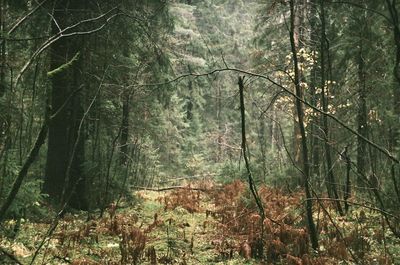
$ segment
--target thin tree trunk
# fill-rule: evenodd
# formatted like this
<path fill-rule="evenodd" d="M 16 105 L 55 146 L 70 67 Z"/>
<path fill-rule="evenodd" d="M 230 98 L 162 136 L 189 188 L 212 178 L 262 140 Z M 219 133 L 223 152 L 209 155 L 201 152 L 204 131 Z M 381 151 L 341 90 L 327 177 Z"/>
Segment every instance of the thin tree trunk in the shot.
<path fill-rule="evenodd" d="M 265 122 L 263 117 L 260 117 L 259 120 L 258 136 L 259 143 L 261 156 L 261 162 L 263 175 L 263 179 L 265 179 L 267 174 L 267 165 L 266 161 L 267 147 L 266 142 L 267 144 L 267 139 L 265 138 L 266 132 L 266 127 Z"/>
<path fill-rule="evenodd" d="M 351 196 L 351 181 L 350 177 L 351 165 L 351 160 L 348 154 L 348 146 L 346 146 L 342 156 L 344 158 L 346 165 L 346 183 L 345 185 L 344 196 L 345 212 L 347 213 L 349 209 L 349 205 L 348 200 Z"/>
<path fill-rule="evenodd" d="M 216 117 L 218 125 L 218 137 L 217 141 L 218 145 L 217 155 L 216 162 L 220 162 L 222 158 L 222 153 L 223 149 L 222 148 L 222 143 L 221 145 L 224 135 L 223 137 L 222 128 L 222 120 L 221 116 L 222 110 L 221 96 L 222 98 L 221 87 L 219 83 L 217 86 L 217 97 L 216 102 L 217 106 Z"/>
<path fill-rule="evenodd" d="M 124 89 L 122 97 L 123 97 L 122 115 L 120 133 L 120 148 L 119 163 L 126 166 L 128 157 L 128 144 L 130 124 L 130 109 L 131 99 L 134 89 L 134 88 L 128 89 L 129 80 L 128 77 L 123 78 L 123 83 Z M 129 58 L 129 53 L 130 53 L 128 45 L 123 45 L 123 55 L 125 58 Z"/>
<path fill-rule="evenodd" d="M 127 163 L 128 151 L 128 141 L 129 133 L 130 103 L 130 93 L 127 92 L 129 91 L 125 91 L 124 100 L 123 98 L 122 115 L 121 125 L 120 136 L 120 153 L 119 160 L 121 165 L 125 165 Z"/>
<path fill-rule="evenodd" d="M 365 71 L 365 66 L 363 57 L 362 52 L 362 40 L 360 40 L 360 50 L 358 56 L 358 74 L 359 80 L 358 99 L 357 126 L 357 130 L 359 134 L 366 138 L 367 138 L 367 117 L 366 94 L 366 89 L 365 84 L 366 80 Z M 357 139 L 357 172 L 361 175 L 365 175 L 366 171 L 366 143 L 359 136 Z"/>
<path fill-rule="evenodd" d="M 37 94 L 36 87 L 38 74 L 40 61 L 39 59 L 36 63 L 35 68 L 32 86 L 31 109 L 32 109 L 30 113 L 28 122 L 27 127 L 27 141 L 27 146 L 31 146 L 32 142 L 32 134 L 34 121 L 35 115 L 34 107 L 36 99 L 36 92 Z"/>
<path fill-rule="evenodd" d="M 391 142 L 389 148 L 390 152 L 398 152 L 399 148 L 400 118 L 400 33 L 399 16 L 397 8 L 397 0 L 386 0 L 387 7 L 389 11 L 392 22 L 393 30 L 393 37 L 396 49 L 395 52 L 395 63 L 393 69 L 393 74 L 395 83 L 393 85 L 393 110 L 394 116 L 398 118 L 393 123 L 393 128 L 391 128 L 389 138 L 390 136 Z M 395 190 L 400 201 L 399 187 L 398 184 L 399 173 L 396 174 L 396 167 L 399 168 L 399 163 L 396 163 L 396 165 L 393 165 L 392 174 L 392 179 Z"/>
<path fill-rule="evenodd" d="M 302 92 L 300 85 L 300 80 L 297 53 L 294 33 L 295 27 L 294 23 L 295 19 L 294 0 L 290 0 L 290 41 L 292 54 L 294 65 L 294 70 L 295 76 L 294 76 L 296 100 L 296 104 L 298 123 L 301 135 L 301 141 L 303 164 L 303 183 L 306 196 L 306 210 L 308 230 L 312 246 L 313 249 L 318 250 L 318 236 L 315 224 L 313 218 L 312 196 L 311 189 L 309 181 L 310 173 L 310 166 L 308 156 L 308 150 L 304 124 L 304 115 L 303 106 L 300 100 L 303 97 Z"/>
<path fill-rule="evenodd" d="M 4 96 L 6 89 L 5 77 L 6 67 L 6 40 L 3 40 L 0 45 L 0 62 L 1 60 L 0 67 L 0 98 Z M 5 35 L 5 23 L 6 5 L 4 0 L 0 0 L 0 32 Z"/>
<path fill-rule="evenodd" d="M 307 15 L 307 0 L 297 0 L 294 6 L 295 12 L 294 10 L 293 23 L 293 37 L 295 46 L 298 50 L 303 47 L 308 33 L 305 29 L 305 23 Z M 293 140 L 294 152 L 293 156 L 296 163 L 299 168 L 304 163 L 302 153 L 302 148 L 301 131 L 298 123 L 299 123 L 298 119 L 294 119 L 293 128 Z M 298 75 L 299 81 L 300 82 L 305 80 L 303 73 L 299 70 Z M 298 117 L 297 111 L 297 107 L 294 105 L 293 110 L 294 117 Z M 302 94 L 304 88 L 300 87 Z M 301 185 L 301 178 L 298 180 Z"/>
<path fill-rule="evenodd" d="M 310 124 L 311 128 L 310 143 L 310 149 L 311 151 L 310 156 L 311 165 L 310 174 L 311 176 L 315 175 L 318 176 L 323 175 L 319 173 L 320 169 L 321 146 L 320 135 L 320 125 L 321 115 L 314 111 L 312 117 L 310 117 L 311 121 Z M 310 45 L 313 51 L 318 51 L 319 41 L 319 36 L 317 23 L 318 15 L 318 0 L 311 0 L 309 4 L 310 14 L 309 13 L 310 21 Z M 318 64 L 314 63 L 311 72 L 311 77 L 309 83 L 310 101 L 312 105 L 316 106 L 319 99 L 318 95 L 316 92 L 316 88 L 318 85 L 320 68 Z M 314 62 L 318 61 L 317 60 L 318 56 L 316 52 L 314 52 L 313 57 Z M 319 178 L 316 180 L 319 181 Z"/>
<path fill-rule="evenodd" d="M 336 180 L 334 175 L 333 166 L 331 155 L 331 148 L 329 142 L 329 132 L 328 117 L 323 114 L 322 119 L 324 138 L 324 145 L 326 162 L 327 172 L 327 189 L 329 197 L 335 199 L 336 206 L 337 210 L 340 215 L 344 215 L 339 199 Z M 321 77 L 321 84 L 322 91 L 321 96 L 323 111 L 328 113 L 328 98 L 329 94 L 328 87 L 326 83 L 325 70 L 325 52 L 327 51 L 325 43 L 326 42 L 325 23 L 325 13 L 324 0 L 320 0 L 321 26 L 321 39 L 320 44 L 321 64 L 321 69 L 320 73 Z"/>
<path fill-rule="evenodd" d="M 263 252 L 264 246 L 263 237 L 264 233 L 263 224 L 265 218 L 265 214 L 263 205 L 259 195 L 252 175 L 249 159 L 247 153 L 246 127 L 245 113 L 244 94 L 244 78 L 239 77 L 238 83 L 239 87 L 240 104 L 241 122 L 241 134 L 242 140 L 241 144 L 242 148 L 242 152 L 245 163 L 246 168 L 248 177 L 248 181 L 249 187 L 258 208 L 260 216 L 261 238 L 258 239 L 257 246 L 257 252 L 255 256 L 262 259 L 264 256 Z"/>
<path fill-rule="evenodd" d="M 189 94 L 186 99 L 187 100 L 186 109 L 186 117 L 188 121 L 191 121 L 193 117 L 193 82 L 190 78 L 188 85 L 188 90 Z M 191 70 L 189 66 L 189 70 L 191 74 Z"/>

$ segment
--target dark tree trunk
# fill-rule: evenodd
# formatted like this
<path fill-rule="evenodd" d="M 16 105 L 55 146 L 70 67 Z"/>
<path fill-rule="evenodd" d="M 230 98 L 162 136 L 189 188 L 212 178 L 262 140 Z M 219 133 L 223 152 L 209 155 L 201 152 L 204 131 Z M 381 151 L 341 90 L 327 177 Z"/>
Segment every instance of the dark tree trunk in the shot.
<path fill-rule="evenodd" d="M 129 128 L 130 100 L 130 94 L 127 90 L 126 92 L 126 96 L 125 94 L 124 97 L 122 109 L 122 119 L 121 126 L 120 147 L 120 161 L 121 165 L 125 165 L 127 163 L 128 153 L 128 146 Z"/>
<path fill-rule="evenodd" d="M 305 132 L 304 121 L 304 115 L 303 106 L 300 100 L 302 97 L 302 92 L 300 84 L 300 77 L 298 63 L 297 53 L 294 30 L 295 30 L 295 19 L 294 0 L 290 0 L 290 41 L 292 54 L 294 65 L 294 76 L 295 90 L 296 100 L 295 104 L 296 106 L 299 129 L 300 130 L 301 142 L 303 177 L 303 183 L 306 196 L 306 210 L 308 230 L 312 247 L 313 249 L 318 250 L 318 236 L 316 227 L 313 218 L 312 194 L 310 185 L 309 181 L 310 177 L 310 165 L 308 155 L 308 151 L 307 140 Z"/>
<path fill-rule="evenodd" d="M 395 62 L 393 70 L 393 73 L 395 81 L 393 88 L 394 101 L 393 102 L 393 111 L 396 117 L 398 117 L 397 123 L 400 124 L 400 64 L 400 31 L 399 18 L 398 11 L 396 6 L 397 2 L 396 0 L 390 1 L 391 0 L 386 0 L 387 6 L 389 11 L 393 26 L 393 36 L 396 49 L 395 52 Z M 400 127 L 396 124 L 392 130 L 391 140 L 392 138 L 391 149 L 396 150 L 399 146 L 399 133 Z"/>
<path fill-rule="evenodd" d="M 248 156 L 248 152 L 246 132 L 245 106 L 244 97 L 244 77 L 239 77 L 238 81 L 239 89 L 240 104 L 241 122 L 241 143 L 242 153 L 245 163 L 248 179 L 249 188 L 252 194 L 258 208 L 259 213 L 261 218 L 260 217 L 261 236 L 257 239 L 257 243 L 256 243 L 258 251 L 255 253 L 254 257 L 262 259 L 264 258 L 263 248 L 264 250 L 264 242 L 263 238 L 264 234 L 264 228 L 263 223 L 265 219 L 265 211 L 260 197 L 258 193 L 256 185 L 251 171 L 250 160 Z"/>
<path fill-rule="evenodd" d="M 395 117 L 393 128 L 390 129 L 390 134 L 389 136 L 391 140 L 389 150 L 394 153 L 399 151 L 400 117 L 400 33 L 399 16 L 397 6 L 397 0 L 386 0 L 386 4 L 389 12 L 393 28 L 393 37 L 396 49 L 395 52 L 395 61 L 393 69 L 394 80 L 393 91 L 393 112 Z M 396 167 L 399 168 L 398 162 L 397 165 L 392 165 L 392 179 L 395 190 L 400 201 L 400 196 L 398 183 L 399 173 L 397 172 Z"/>
<path fill-rule="evenodd" d="M 322 115 L 322 127 L 324 135 L 324 139 L 325 159 L 327 170 L 327 189 L 329 197 L 335 199 L 335 202 L 337 210 L 340 215 L 344 215 L 339 199 L 339 195 L 338 193 L 336 179 L 334 174 L 331 153 L 331 147 L 329 143 L 329 129 L 328 118 L 326 115 Z M 320 73 L 321 77 L 321 85 L 322 91 L 321 96 L 323 112 L 328 113 L 328 101 L 329 93 L 328 88 L 326 84 L 325 65 L 325 53 L 329 51 L 326 46 L 326 42 L 327 40 L 325 30 L 325 13 L 324 0 L 320 0 L 321 28 L 320 55 L 321 53 L 321 69 Z"/>
<path fill-rule="evenodd" d="M 348 154 L 348 146 L 346 146 L 344 152 L 342 153 L 342 157 L 344 158 L 346 165 L 346 183 L 345 185 L 344 196 L 345 212 L 347 213 L 349 209 L 349 205 L 348 200 L 351 196 L 351 181 L 350 177 L 351 167 L 351 160 Z"/>
<path fill-rule="evenodd" d="M 0 98 L 1 96 L 2 98 L 5 93 L 6 89 L 5 77 L 6 67 L 6 41 L 3 39 L 0 43 L 0 93 Z M 4 0 L 0 0 L 0 33 L 5 33 L 5 15 L 6 5 Z"/>
<path fill-rule="evenodd" d="M 186 98 L 187 103 L 186 104 L 186 117 L 188 121 L 191 121 L 193 117 L 193 82 L 190 78 L 189 80 L 188 87 L 188 95 Z M 192 70 L 189 64 L 188 66 L 188 70 L 191 75 L 192 72 Z"/>
<path fill-rule="evenodd" d="M 310 117 L 311 121 L 310 124 L 311 128 L 310 143 L 311 154 L 310 160 L 312 164 L 310 174 L 319 176 L 320 166 L 321 147 L 320 124 L 320 113 L 314 112 L 312 117 Z M 319 35 L 317 23 L 318 13 L 318 5 L 317 0 L 312 0 L 309 4 L 310 14 L 309 13 L 310 21 L 310 43 L 313 51 L 317 51 L 318 49 Z M 319 101 L 319 97 L 316 92 L 316 88 L 318 84 L 320 73 L 320 68 L 318 64 L 314 64 L 311 71 L 310 86 L 310 102 L 313 106 L 317 106 L 317 102 Z M 318 54 L 314 53 L 313 57 L 314 61 L 317 61 Z"/>
<path fill-rule="evenodd" d="M 43 187 L 43 192 L 49 194 L 51 200 L 57 203 L 67 202 L 71 206 L 78 209 L 87 209 L 87 202 L 85 196 L 86 189 L 82 165 L 84 160 L 84 138 L 78 136 L 82 134 L 80 124 L 83 118 L 83 109 L 81 99 L 83 94 L 74 95 L 72 99 L 68 100 L 75 90 L 80 89 L 82 85 L 82 80 L 81 57 L 71 65 L 67 67 L 52 77 L 51 103 L 52 113 L 59 112 L 51 121 L 49 125 L 49 134 L 47 158 L 45 181 Z M 67 39 L 63 38 L 52 45 L 51 50 L 51 69 L 56 69 L 71 61 L 73 57 L 82 51 L 83 41 L 82 37 L 72 37 Z M 57 1 L 55 5 L 54 18 L 62 28 L 74 22 L 70 20 L 73 16 L 71 11 L 85 8 L 85 3 L 79 0 L 71 0 L 69 1 Z M 52 28 L 53 35 L 58 32 L 58 26 L 53 23 Z"/>
<path fill-rule="evenodd" d="M 130 109 L 131 100 L 134 89 L 129 87 L 129 75 L 123 75 L 123 82 L 124 90 L 122 96 L 122 117 L 121 122 L 119 144 L 120 142 L 120 150 L 119 161 L 121 165 L 127 165 L 129 148 L 128 147 L 130 128 L 130 115 L 131 107 Z M 129 46 L 126 44 L 124 44 L 123 49 L 123 55 L 125 58 L 129 58 L 130 54 Z M 121 68 L 121 71 L 127 71 L 128 69 Z"/>
<path fill-rule="evenodd" d="M 363 47 L 362 43 L 363 41 L 361 36 L 360 38 L 360 45 L 359 43 L 360 48 L 357 61 L 358 61 L 358 77 L 359 80 L 358 98 L 357 127 L 357 132 L 364 137 L 367 138 L 367 116 L 366 93 L 366 84 L 365 65 L 363 57 Z M 361 137 L 357 137 L 357 171 L 360 176 L 365 176 L 366 166 L 366 153 L 367 155 L 366 143 Z"/>
<path fill-rule="evenodd" d="M 186 113 L 186 117 L 188 121 L 191 121 L 193 117 L 193 84 L 192 80 L 189 80 L 188 89 L 189 95 L 187 96 Z"/>

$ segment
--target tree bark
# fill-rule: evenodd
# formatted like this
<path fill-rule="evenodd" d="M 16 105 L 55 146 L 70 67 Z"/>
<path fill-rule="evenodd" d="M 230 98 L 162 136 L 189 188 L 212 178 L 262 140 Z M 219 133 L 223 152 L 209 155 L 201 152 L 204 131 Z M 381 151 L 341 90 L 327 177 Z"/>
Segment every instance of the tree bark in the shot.
<path fill-rule="evenodd" d="M 320 126 L 321 115 L 314 111 L 312 117 L 310 117 L 311 121 L 310 123 L 311 129 L 310 143 L 311 155 L 310 159 L 311 163 L 310 175 L 320 175 L 320 165 L 321 147 Z M 310 44 L 313 51 L 317 51 L 319 43 L 319 29 L 317 25 L 318 13 L 318 0 L 311 0 L 309 4 L 310 12 L 309 16 L 310 18 Z M 318 64 L 315 63 L 312 68 L 311 73 L 311 77 L 309 81 L 310 93 L 310 101 L 312 105 L 316 106 L 319 99 L 316 89 L 318 85 L 320 68 Z M 313 60 L 317 61 L 318 56 L 315 52 L 313 55 Z"/>
<path fill-rule="evenodd" d="M 122 115 L 120 133 L 120 151 L 119 160 L 120 164 L 126 166 L 128 158 L 128 144 L 130 129 L 130 120 L 131 102 L 132 95 L 134 91 L 134 88 L 129 88 L 129 75 L 125 74 L 122 79 L 123 81 L 122 85 L 124 86 L 124 90 L 122 96 Z M 129 58 L 130 54 L 129 46 L 126 43 L 123 47 L 123 55 L 125 58 Z M 121 71 L 126 71 L 127 69 L 122 68 Z"/>
<path fill-rule="evenodd" d="M 304 114 L 303 107 L 302 103 L 300 99 L 303 97 L 301 88 L 300 83 L 300 76 L 299 71 L 297 54 L 294 31 L 295 29 L 295 19 L 294 0 L 290 0 L 290 41 L 295 73 L 294 80 L 296 100 L 295 104 L 296 104 L 298 123 L 301 135 L 301 147 L 303 161 L 302 165 L 303 169 L 303 184 L 306 196 L 306 210 L 308 230 L 311 242 L 312 248 L 318 251 L 318 236 L 316 227 L 313 218 L 312 200 L 312 196 L 311 189 L 309 181 L 310 173 L 310 166 L 308 156 L 307 138 L 306 137 L 304 123 Z"/>
<path fill-rule="evenodd" d="M 84 138 L 79 136 L 79 125 L 83 117 L 83 109 L 81 99 L 83 96 L 82 92 L 74 97 L 63 106 L 69 96 L 75 90 L 82 86 L 82 71 L 81 66 L 82 58 L 80 55 L 79 59 L 52 76 L 51 105 L 53 112 L 58 111 L 57 115 L 50 121 L 49 128 L 49 134 L 47 158 L 45 179 L 43 187 L 43 192 L 49 194 L 51 200 L 58 204 L 63 202 L 64 198 L 69 198 L 68 204 L 75 208 L 84 210 L 88 208 L 86 197 L 85 179 L 82 166 L 84 159 Z M 78 53 L 82 54 L 83 38 L 78 36 L 66 39 L 62 38 L 54 43 L 51 47 L 51 69 L 55 69 L 70 62 Z M 74 17 L 71 10 L 80 10 L 85 8 L 85 3 L 79 0 L 72 0 L 68 1 L 57 1 L 55 5 L 54 18 L 58 25 L 52 23 L 52 33 L 56 34 L 59 30 L 58 26 L 64 27 L 74 22 L 70 20 Z"/>
<path fill-rule="evenodd" d="M 347 213 L 349 209 L 349 204 L 348 200 L 351 196 L 351 181 L 350 177 L 351 167 L 351 160 L 348 154 L 348 146 L 346 146 L 344 151 L 342 155 L 342 158 L 344 158 L 346 165 L 346 181 L 344 193 L 344 198 L 345 212 Z"/>
<path fill-rule="evenodd" d="M 124 100 L 123 98 L 122 115 L 121 125 L 120 146 L 120 154 L 119 158 L 121 166 L 122 165 L 126 165 L 128 156 L 128 141 L 129 133 L 130 103 L 130 92 L 126 91 L 125 90 Z"/>
<path fill-rule="evenodd" d="M 366 88 L 366 67 L 364 59 L 364 42 L 366 19 L 366 15 L 365 10 L 360 10 L 360 16 L 359 25 L 361 28 L 360 32 L 358 45 L 359 49 L 357 56 L 358 74 L 358 100 L 357 123 L 357 132 L 364 137 L 367 138 L 367 108 L 366 99 L 367 95 Z M 357 137 L 357 171 L 360 176 L 366 176 L 366 158 L 367 150 L 365 141 L 363 141 L 361 137 Z M 359 184 L 363 183 L 360 177 L 358 180 Z"/>
<path fill-rule="evenodd" d="M 339 214 L 343 216 L 344 214 L 339 200 L 339 196 L 337 188 L 337 185 L 333 169 L 333 166 L 331 154 L 331 148 L 329 142 L 330 137 L 329 132 L 328 117 L 324 115 L 322 117 L 322 123 L 324 135 L 324 139 L 325 159 L 327 170 L 327 177 L 326 184 L 329 197 L 335 199 L 336 208 Z M 324 112 L 328 112 L 328 99 L 329 95 L 328 86 L 326 83 L 325 66 L 325 53 L 330 51 L 328 51 L 325 44 L 327 39 L 325 29 L 325 13 L 324 0 L 320 0 L 321 27 L 320 53 L 321 55 L 320 61 L 321 69 L 320 73 L 321 77 L 321 84 L 322 94 L 321 92 L 322 107 Z"/>
<path fill-rule="evenodd" d="M 263 205 L 260 197 L 257 190 L 251 170 L 249 159 L 247 153 L 246 127 L 245 113 L 244 94 L 244 78 L 239 77 L 238 81 L 239 89 L 240 104 L 241 122 L 241 135 L 242 139 L 241 144 L 243 156 L 247 172 L 248 180 L 249 187 L 258 208 L 259 213 L 261 218 L 260 219 L 261 235 L 257 242 L 257 249 L 256 258 L 260 258 L 263 259 L 264 257 L 263 248 L 264 250 L 264 243 L 263 239 L 264 233 L 263 223 L 265 219 L 265 213 Z"/>
<path fill-rule="evenodd" d="M 0 44 L 0 59 L 1 63 L 0 64 L 0 98 L 4 96 L 6 89 L 5 77 L 6 67 L 6 40 L 4 39 Z M 0 0 L 0 32 L 2 36 L 5 36 L 5 26 L 6 4 L 4 0 Z"/>
<path fill-rule="evenodd" d="M 307 0 L 297 0 L 294 5 L 293 24 L 293 34 L 294 42 L 296 49 L 303 48 L 306 37 L 305 22 L 307 15 Z M 299 121 L 294 118 L 293 129 L 293 142 L 294 152 L 293 156 L 297 166 L 301 167 L 303 163 L 302 148 L 301 131 L 299 125 Z M 303 73 L 299 70 L 298 72 L 299 76 L 299 82 L 304 81 L 304 77 Z M 297 108 L 298 107 L 294 106 L 293 111 L 294 117 L 298 116 L 297 112 Z M 300 87 L 302 94 L 304 88 Z M 301 179 L 299 179 L 299 184 L 301 183 Z"/>
<path fill-rule="evenodd" d="M 396 5 L 398 0 L 386 0 L 386 4 L 389 12 L 393 28 L 393 39 L 396 47 L 395 54 L 395 61 L 393 69 L 394 82 L 393 87 L 393 111 L 395 118 L 393 122 L 393 126 L 390 130 L 390 134 L 389 136 L 391 140 L 389 150 L 394 153 L 399 153 L 399 149 L 400 119 L 400 33 L 399 16 L 398 11 Z M 400 198 L 398 182 L 399 174 L 397 169 L 399 168 L 399 163 L 397 163 L 392 165 L 392 179 L 398 198 Z"/>

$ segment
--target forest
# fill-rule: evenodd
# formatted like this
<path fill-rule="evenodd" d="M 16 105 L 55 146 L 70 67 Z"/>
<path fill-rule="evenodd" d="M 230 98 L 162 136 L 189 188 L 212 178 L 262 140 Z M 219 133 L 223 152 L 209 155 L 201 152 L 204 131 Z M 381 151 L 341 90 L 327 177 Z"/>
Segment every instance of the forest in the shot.
<path fill-rule="evenodd" d="M 36 0 L 0 0 L 0 264 L 124 265 L 189 264 L 277 264 L 300 265 L 348 264 L 400 264 L 400 5 L 396 0 Z"/>

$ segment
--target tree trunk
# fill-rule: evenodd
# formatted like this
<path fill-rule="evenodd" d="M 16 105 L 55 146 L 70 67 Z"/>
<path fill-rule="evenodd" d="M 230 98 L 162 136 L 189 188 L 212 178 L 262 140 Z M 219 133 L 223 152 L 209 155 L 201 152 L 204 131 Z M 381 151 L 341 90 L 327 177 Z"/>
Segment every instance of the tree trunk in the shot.
<path fill-rule="evenodd" d="M 189 80 L 188 86 L 188 90 L 189 94 L 186 99 L 187 100 L 186 109 L 186 117 L 188 121 L 191 121 L 193 118 L 193 84 L 192 80 Z"/>
<path fill-rule="evenodd" d="M 294 42 L 296 49 L 303 48 L 306 37 L 307 32 L 305 29 L 305 22 L 307 15 L 307 0 L 298 0 L 294 6 L 295 11 L 293 15 L 293 34 Z M 299 124 L 299 120 L 295 118 L 293 125 L 293 147 L 294 155 L 293 153 L 294 160 L 299 167 L 304 163 L 302 153 L 302 141 L 301 132 Z M 298 75 L 299 73 L 299 82 L 304 81 L 304 77 L 303 73 L 299 70 Z M 298 111 L 296 106 L 294 106 L 293 111 L 293 116 L 298 117 L 297 111 Z M 303 89 L 304 88 L 300 87 L 301 90 L 301 94 L 303 94 Z M 301 183 L 301 179 L 299 179 L 299 183 Z"/>
<path fill-rule="evenodd" d="M 120 164 L 126 166 L 128 158 L 128 147 L 130 123 L 130 115 L 131 107 L 130 109 L 131 100 L 134 88 L 129 88 L 129 78 L 127 74 L 123 76 L 123 83 L 124 89 L 122 97 L 123 97 L 122 101 L 123 106 L 122 107 L 122 115 L 120 133 L 120 151 L 119 160 Z M 129 46 L 126 43 L 123 47 L 123 55 L 125 58 L 129 58 L 130 54 Z M 122 71 L 127 71 L 128 69 L 121 68 Z"/>
<path fill-rule="evenodd" d="M 350 177 L 351 167 L 351 160 L 348 154 L 348 146 L 346 146 L 344 151 L 342 154 L 342 158 L 344 158 L 346 165 L 346 180 L 344 192 L 344 196 L 345 212 L 347 213 L 349 209 L 349 205 L 348 200 L 351 196 L 351 181 Z"/>
<path fill-rule="evenodd" d="M 327 170 L 327 189 L 329 197 L 335 199 L 336 209 L 340 215 L 344 215 L 339 199 L 336 180 L 334 175 L 333 166 L 331 155 L 331 147 L 329 141 L 329 131 L 328 118 L 326 115 L 322 115 L 322 123 L 323 127 L 324 139 L 325 159 Z M 328 87 L 326 83 L 325 66 L 325 52 L 329 52 L 325 45 L 326 41 L 325 24 L 325 13 L 324 0 L 320 0 L 321 28 L 320 52 L 321 56 L 320 58 L 321 62 L 321 69 L 320 73 L 321 77 L 321 84 L 322 91 L 321 96 L 323 112 L 328 112 L 328 100 L 329 94 Z"/>
<path fill-rule="evenodd" d="M 129 132 L 130 102 L 130 93 L 129 91 L 125 91 L 124 100 L 123 98 L 122 115 L 121 127 L 120 146 L 120 164 L 122 165 L 126 165 L 128 156 L 128 142 Z"/>
<path fill-rule="evenodd" d="M 294 71 L 295 75 L 294 77 L 296 100 L 296 106 L 298 122 L 301 138 L 302 155 L 303 165 L 303 183 L 306 196 L 306 210 L 308 230 L 313 250 L 318 250 L 318 236 L 316 227 L 313 218 L 312 200 L 312 196 L 311 189 L 309 181 L 310 173 L 310 166 L 308 156 L 307 138 L 306 137 L 304 123 L 304 115 L 303 106 L 300 100 L 302 97 L 302 89 L 301 91 L 297 54 L 294 31 L 295 29 L 295 19 L 294 0 L 290 0 L 290 39 L 292 54 L 294 65 Z"/>
<path fill-rule="evenodd" d="M 247 152 L 248 152 L 247 148 L 246 125 L 245 113 L 244 92 L 244 78 L 240 76 L 238 80 L 239 90 L 240 103 L 241 123 L 241 141 L 242 153 L 245 163 L 248 179 L 249 188 L 252 194 L 258 208 L 259 213 L 261 218 L 260 217 L 261 236 L 257 239 L 256 248 L 257 250 L 254 256 L 257 258 L 264 259 L 264 243 L 263 239 L 264 233 L 264 226 L 263 226 L 265 218 L 265 213 L 263 205 L 260 197 L 258 193 L 257 189 L 251 170 L 249 159 Z"/>
<path fill-rule="evenodd" d="M 0 62 L 1 60 L 0 67 L 0 98 L 4 96 L 6 89 L 5 77 L 6 67 L 6 41 L 4 38 L 0 44 Z M 5 34 L 5 23 L 6 5 L 4 0 L 0 0 L 0 32 L 2 35 Z"/>
<path fill-rule="evenodd" d="M 357 57 L 358 73 L 358 100 L 357 123 L 357 132 L 364 137 L 367 138 L 367 120 L 366 89 L 366 72 L 364 58 L 364 42 L 366 20 L 366 15 L 365 10 L 361 10 L 360 15 L 359 26 L 361 27 L 358 46 L 359 46 L 359 49 Z M 360 176 L 366 176 L 366 158 L 367 150 L 365 141 L 361 137 L 357 137 L 357 171 Z M 359 177 L 358 182 L 362 185 L 362 177 Z"/>
<path fill-rule="evenodd" d="M 394 122 L 400 124 L 400 27 L 399 22 L 398 11 L 396 5 L 397 1 L 395 0 L 391 1 L 387 0 L 386 1 L 392 22 L 393 26 L 393 36 L 396 49 L 395 54 L 395 62 L 393 70 L 394 80 L 395 78 L 395 83 L 393 87 L 393 111 L 398 120 Z M 400 129 L 398 125 L 395 125 L 392 131 L 392 136 L 391 134 L 392 142 L 392 149 L 397 151 L 399 144 L 399 131 Z"/>
<path fill-rule="evenodd" d="M 82 58 L 79 59 L 52 77 L 51 106 L 53 114 L 59 111 L 56 117 L 50 121 L 48 147 L 45 179 L 43 187 L 43 192 L 49 194 L 51 200 L 57 203 L 67 202 L 71 206 L 75 208 L 84 210 L 88 208 L 85 193 L 86 191 L 82 165 L 84 160 L 84 138 L 79 136 L 82 132 L 79 132 L 80 123 L 83 118 L 83 109 L 81 99 L 83 95 L 81 94 L 74 96 L 71 100 L 67 100 L 74 90 L 79 89 L 82 85 L 82 71 L 81 66 Z M 53 44 L 50 51 L 51 57 L 51 69 L 55 69 L 71 61 L 73 57 L 82 51 L 83 41 L 82 37 L 71 37 L 67 39 L 62 38 Z M 85 3 L 79 0 L 72 0 L 68 1 L 57 1 L 55 5 L 54 18 L 58 24 L 52 23 L 52 30 L 53 34 L 58 33 L 58 25 L 64 27 L 76 21 L 70 21 L 73 16 L 72 10 L 84 9 Z"/>
<path fill-rule="evenodd" d="M 310 122 L 311 129 L 310 142 L 311 155 L 310 159 L 311 163 L 310 175 L 320 176 L 320 169 L 321 145 L 320 126 L 321 115 L 314 111 Z M 319 44 L 319 29 L 317 24 L 318 20 L 318 0 L 311 0 L 309 4 L 310 30 L 310 44 L 313 51 L 317 51 Z M 319 101 L 319 97 L 316 91 L 318 85 L 320 68 L 318 64 L 315 63 L 312 68 L 311 73 L 311 77 L 309 81 L 310 93 L 310 102 L 313 106 L 317 106 L 317 102 Z M 314 52 L 313 56 L 313 60 L 316 62 L 318 57 L 317 53 Z"/>
<path fill-rule="evenodd" d="M 390 130 L 390 134 L 389 136 L 391 140 L 389 148 L 390 152 L 395 153 L 399 153 L 399 149 L 400 119 L 400 31 L 399 18 L 398 11 L 396 5 L 398 0 L 386 0 L 386 4 L 389 12 L 393 28 L 393 37 L 396 49 L 395 52 L 395 61 L 393 69 L 394 82 L 393 87 L 393 112 L 395 119 L 393 122 L 393 126 Z M 393 184 L 396 192 L 400 201 L 400 196 L 398 182 L 399 174 L 395 168 L 399 166 L 397 162 L 395 166 L 393 164 L 391 172 Z"/>

